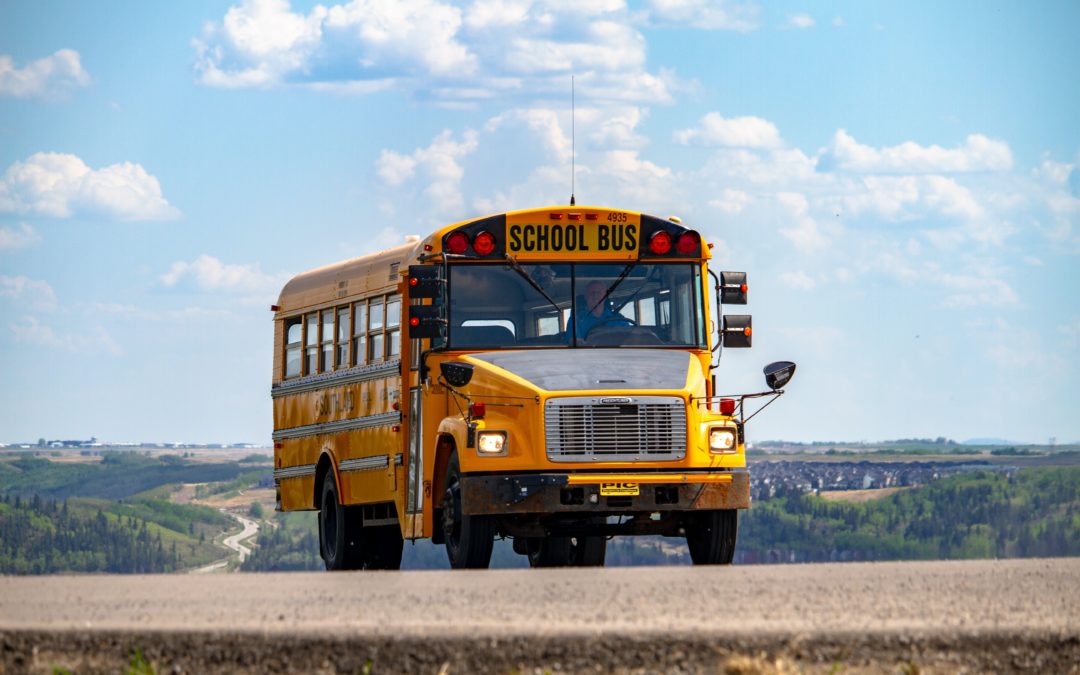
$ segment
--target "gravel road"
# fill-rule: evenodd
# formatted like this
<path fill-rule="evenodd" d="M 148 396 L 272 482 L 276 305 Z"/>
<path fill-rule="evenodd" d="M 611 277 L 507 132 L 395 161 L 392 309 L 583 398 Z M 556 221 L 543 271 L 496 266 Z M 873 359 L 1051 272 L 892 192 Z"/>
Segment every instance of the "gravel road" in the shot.
<path fill-rule="evenodd" d="M 137 648 L 163 672 L 565 672 L 895 672 L 1011 671 L 1080 672 L 1080 559 L 788 565 L 715 568 L 675 567 L 535 570 L 103 576 L 0 577 L 0 672 L 51 672 L 55 665 L 83 672 L 119 670 Z"/>

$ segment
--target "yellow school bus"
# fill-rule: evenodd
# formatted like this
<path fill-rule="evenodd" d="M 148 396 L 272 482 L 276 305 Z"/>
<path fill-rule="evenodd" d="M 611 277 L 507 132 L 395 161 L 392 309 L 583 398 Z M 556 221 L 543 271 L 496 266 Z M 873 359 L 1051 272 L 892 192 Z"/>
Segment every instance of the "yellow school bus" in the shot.
<path fill-rule="evenodd" d="M 278 510 L 318 510 L 321 555 L 328 569 L 398 569 L 405 539 L 429 538 L 444 545 L 452 568 L 488 567 L 495 537 L 507 537 L 532 566 L 602 565 L 610 536 L 655 534 L 685 538 L 694 564 L 728 564 L 734 556 L 739 510 L 751 506 L 744 440 L 746 399 L 779 396 L 795 365 L 780 361 L 765 368 L 769 391 L 735 396 L 718 395 L 715 372 L 722 348 L 751 346 L 751 317 L 721 314 L 721 304 L 746 304 L 746 274 L 709 271 L 710 250 L 697 232 L 678 221 L 617 209 L 569 206 L 515 211 L 457 223 L 393 249 L 305 272 L 287 282 L 274 308 L 273 431 Z"/>

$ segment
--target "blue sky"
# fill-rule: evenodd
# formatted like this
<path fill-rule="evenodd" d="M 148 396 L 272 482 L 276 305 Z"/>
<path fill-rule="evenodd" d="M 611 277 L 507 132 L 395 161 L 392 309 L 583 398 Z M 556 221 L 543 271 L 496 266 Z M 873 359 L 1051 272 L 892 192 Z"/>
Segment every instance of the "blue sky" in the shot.
<path fill-rule="evenodd" d="M 1080 440 L 1074 383 L 1080 346 L 1080 79 L 1080 4 L 1074 2 L 740 3 L 693 0 L 481 0 L 470 2 L 356 0 L 339 4 L 261 0 L 235 3 L 5 2 L 0 11 L 0 442 L 93 435 L 106 440 L 269 441 L 270 429 L 271 305 L 284 281 L 299 271 L 383 248 L 461 218 L 567 201 L 570 190 L 570 76 L 576 76 L 577 201 L 681 217 L 716 245 L 717 268 L 748 271 L 756 347 L 726 354 L 719 374 L 725 392 L 759 390 L 763 364 L 786 357 L 800 364 L 787 396 L 751 423 L 750 439 L 875 440 L 902 437 L 998 437 L 1033 442 Z"/>

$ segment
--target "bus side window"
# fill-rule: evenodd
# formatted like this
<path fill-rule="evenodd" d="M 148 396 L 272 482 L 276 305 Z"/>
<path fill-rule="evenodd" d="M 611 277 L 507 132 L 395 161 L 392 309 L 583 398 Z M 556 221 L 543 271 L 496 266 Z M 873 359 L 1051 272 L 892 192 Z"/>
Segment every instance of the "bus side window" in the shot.
<path fill-rule="evenodd" d="M 321 370 L 324 372 L 334 370 L 334 323 L 335 313 L 333 309 L 322 311 L 322 336 L 321 334 L 322 347 Z"/>
<path fill-rule="evenodd" d="M 375 298 L 370 301 L 368 317 L 368 351 L 369 362 L 374 362 L 381 361 L 385 358 L 384 349 L 384 336 L 383 332 L 384 320 L 384 303 L 382 298 Z"/>
<path fill-rule="evenodd" d="M 366 301 L 360 301 L 354 304 L 354 323 L 353 346 L 352 352 L 354 361 L 354 365 L 361 365 L 366 363 L 367 351 L 367 343 L 366 336 L 367 324 Z"/>
<path fill-rule="evenodd" d="M 352 329 L 350 321 L 350 308 L 347 306 L 337 310 L 337 339 L 336 343 L 337 357 L 336 362 L 338 368 L 345 368 L 349 366 L 349 346 L 352 333 Z"/>
<path fill-rule="evenodd" d="M 302 337 L 303 329 L 301 317 L 286 320 L 285 327 L 285 379 L 302 375 Z"/>
<path fill-rule="evenodd" d="M 655 297 L 645 297 L 638 301 L 639 311 L 639 317 L 638 324 L 644 326 L 657 326 L 655 301 Z"/>
<path fill-rule="evenodd" d="M 312 313 L 307 315 L 306 320 L 306 357 L 305 374 L 313 374 L 318 372 L 318 350 L 319 338 L 318 334 L 319 322 L 319 318 L 318 313 Z"/>
<path fill-rule="evenodd" d="M 394 295 L 389 297 L 386 304 L 386 322 L 388 350 L 388 358 L 394 358 L 400 356 L 400 325 L 401 301 L 399 296 Z"/>

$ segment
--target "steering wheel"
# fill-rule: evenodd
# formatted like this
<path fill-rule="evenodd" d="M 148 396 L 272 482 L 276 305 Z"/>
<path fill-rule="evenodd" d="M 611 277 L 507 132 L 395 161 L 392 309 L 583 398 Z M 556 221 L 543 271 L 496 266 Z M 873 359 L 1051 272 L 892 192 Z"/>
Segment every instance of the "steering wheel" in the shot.
<path fill-rule="evenodd" d="M 584 336 L 586 340 L 592 332 L 598 328 L 610 325 L 613 327 L 633 327 L 638 325 L 635 321 L 627 317 L 621 315 L 604 318 L 603 319 L 591 327 Z"/>

